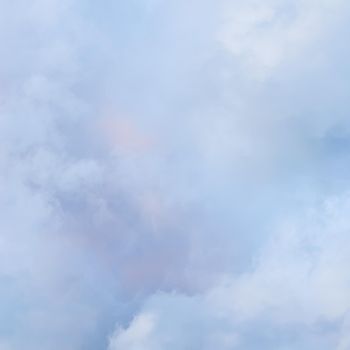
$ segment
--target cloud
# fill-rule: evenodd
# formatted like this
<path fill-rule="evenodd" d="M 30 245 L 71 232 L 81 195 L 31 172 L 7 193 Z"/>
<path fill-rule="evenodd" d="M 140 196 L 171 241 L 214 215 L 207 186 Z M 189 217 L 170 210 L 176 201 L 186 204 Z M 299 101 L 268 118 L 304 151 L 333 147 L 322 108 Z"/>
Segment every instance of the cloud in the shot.
<path fill-rule="evenodd" d="M 110 346 L 113 348 L 117 348 L 144 349 L 155 349 L 154 345 L 150 343 L 150 335 L 153 331 L 155 323 L 155 317 L 150 314 L 142 314 L 134 319 L 133 322 L 132 327 L 125 331 L 121 331 L 119 335 L 114 339 L 112 339 L 112 343 Z"/>
<path fill-rule="evenodd" d="M 267 348 L 282 342 L 303 327 L 298 347 L 331 344 L 342 327 L 342 348 L 347 346 L 347 321 L 341 319 L 347 306 L 346 271 L 340 267 L 346 263 L 346 237 L 331 222 L 346 223 L 347 199 L 341 195 L 348 180 L 347 169 L 348 120 L 347 116 L 348 52 L 344 51 L 342 39 L 346 32 L 343 3 L 324 2 L 318 7 L 312 2 L 253 3 L 195 1 L 106 1 L 103 6 L 91 1 L 36 1 L 29 3 L 20 0 L 0 3 L 0 187 L 0 349 L 102 349 L 108 347 L 109 337 L 117 327 L 110 341 L 110 348 L 162 349 L 166 348 L 231 349 L 243 344 L 249 349 L 262 339 Z M 288 212 L 296 213 L 313 198 L 335 192 L 341 196 L 330 215 L 327 211 L 329 227 L 319 229 L 315 235 L 302 234 L 304 226 L 285 230 L 267 245 L 271 230 Z M 311 330 L 326 329 L 324 337 L 308 337 Z M 263 249 L 256 266 L 252 269 L 249 262 Z M 333 245 L 329 242 L 327 232 L 336 232 Z M 320 224 L 309 219 L 310 231 Z M 329 280 L 338 288 L 334 291 L 328 287 Z M 277 340 L 275 330 L 283 332 Z M 309 288 L 301 290 L 301 282 Z"/>
<path fill-rule="evenodd" d="M 225 2 L 225 20 L 218 38 L 227 50 L 231 52 L 253 77 L 262 78 L 268 77 L 272 73 L 281 65 L 294 60 L 309 51 L 309 47 L 320 40 L 335 23 L 337 17 L 346 5 L 343 1 L 324 1 L 317 3 L 310 1 L 283 2 L 275 1 L 269 1 L 262 3 L 251 1 L 242 3 L 236 1 L 232 2 Z"/>
<path fill-rule="evenodd" d="M 150 137 L 143 133 L 137 125 L 130 120 L 132 118 L 116 118 L 110 117 L 105 120 L 101 123 L 103 124 L 102 129 L 111 147 L 114 148 L 117 153 L 122 154 L 137 154 L 151 151 L 154 145 L 154 141 Z"/>
<path fill-rule="evenodd" d="M 126 329 L 116 331 L 110 342 L 109 350 L 132 349 L 138 346 L 151 350 L 164 348 L 171 349 L 212 349 L 237 349 L 242 347 L 250 349 L 289 348 L 307 349 L 316 347 L 322 349 L 345 349 L 348 341 L 346 333 L 349 305 L 349 275 L 347 267 L 349 263 L 347 248 L 348 244 L 349 221 L 347 214 L 349 207 L 349 195 L 330 198 L 316 208 L 309 209 L 294 221 L 289 221 L 272 237 L 270 242 L 264 246 L 251 271 L 234 278 L 230 277 L 207 292 L 191 296 L 175 294 L 156 294 L 145 303 L 140 312 Z M 141 339 L 136 336 L 140 320 L 148 315 L 153 315 L 151 326 Z"/>

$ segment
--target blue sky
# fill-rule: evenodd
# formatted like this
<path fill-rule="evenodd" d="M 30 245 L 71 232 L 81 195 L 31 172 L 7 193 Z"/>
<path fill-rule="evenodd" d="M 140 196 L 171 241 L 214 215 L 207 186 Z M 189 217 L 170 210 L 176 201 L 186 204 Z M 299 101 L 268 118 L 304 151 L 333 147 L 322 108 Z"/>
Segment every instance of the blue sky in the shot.
<path fill-rule="evenodd" d="M 79 0 L 0 0 L 0 350 L 212 350 L 307 350 L 350 349 L 350 303 L 349 244 L 350 176 L 348 171 L 350 138 L 349 97 L 350 80 L 348 38 L 350 9 L 345 0 L 268 0 L 264 1 L 246 0 L 141 0 L 96 2 Z"/>

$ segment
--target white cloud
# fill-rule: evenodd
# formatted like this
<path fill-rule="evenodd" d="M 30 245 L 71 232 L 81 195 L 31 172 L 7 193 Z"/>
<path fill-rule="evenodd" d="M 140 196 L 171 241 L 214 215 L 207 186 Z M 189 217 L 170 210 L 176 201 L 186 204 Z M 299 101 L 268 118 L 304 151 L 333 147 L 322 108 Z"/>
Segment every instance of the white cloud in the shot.
<path fill-rule="evenodd" d="M 308 46 L 312 46 L 325 35 L 331 26 L 336 24 L 337 18 L 333 14 L 342 12 L 346 4 L 342 1 L 322 1 L 318 2 L 306 0 L 290 1 L 279 1 L 273 0 L 261 2 L 252 0 L 243 2 L 235 1 L 228 1 L 224 3 L 224 23 L 219 35 L 219 39 L 227 50 L 233 55 L 252 76 L 261 79 L 267 77 L 282 64 L 291 62 L 299 56 L 306 57 L 308 50 Z"/>
<path fill-rule="evenodd" d="M 157 345 L 153 344 L 150 339 L 155 327 L 156 320 L 154 315 L 150 314 L 141 314 L 135 318 L 132 322 L 131 326 L 126 330 L 119 330 L 116 335 L 116 336 L 112 338 L 110 344 L 110 348 L 115 349 L 145 350 L 156 349 L 160 349 Z"/>
<path fill-rule="evenodd" d="M 347 214 L 350 207 L 350 197 L 346 195 L 338 198 L 331 198 L 315 210 L 309 212 L 282 228 L 263 249 L 251 272 L 234 278 L 230 277 L 220 285 L 203 294 L 192 296 L 184 296 L 173 294 L 155 296 L 145 304 L 141 312 L 158 314 L 158 320 L 153 327 L 153 332 L 144 341 L 152 339 L 152 343 L 159 344 L 160 348 L 175 349 L 201 349 L 205 348 L 230 349 L 245 347 L 251 349 L 261 349 L 260 339 L 267 348 L 274 348 L 277 344 L 284 348 L 293 348 L 298 345 L 302 349 L 318 345 L 320 349 L 336 348 L 345 350 L 348 339 L 346 333 L 347 323 L 343 321 L 350 309 L 350 276 L 348 268 L 350 261 L 348 251 L 349 243 L 350 221 Z M 115 346 L 124 332 L 115 332 L 109 350 L 117 350 L 122 349 Z M 133 334 L 134 323 L 132 322 L 125 334 Z M 124 350 L 134 349 L 125 345 Z M 159 349 L 148 346 L 147 350 Z M 182 328 L 188 326 L 187 333 Z M 293 336 L 295 329 L 300 330 Z M 172 325 L 167 328 L 164 324 Z M 218 331 L 221 335 L 217 338 Z"/>

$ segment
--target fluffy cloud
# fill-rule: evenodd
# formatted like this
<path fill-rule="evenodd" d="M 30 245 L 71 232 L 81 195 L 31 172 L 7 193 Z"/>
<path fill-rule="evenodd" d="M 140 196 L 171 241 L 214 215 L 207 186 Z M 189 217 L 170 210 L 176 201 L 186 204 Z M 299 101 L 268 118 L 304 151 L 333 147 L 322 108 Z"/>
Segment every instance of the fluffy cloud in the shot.
<path fill-rule="evenodd" d="M 264 4 L 218 1 L 106 1 L 103 6 L 90 1 L 34 1 L 30 3 L 20 0 L 10 3 L 0 0 L 0 171 L 0 349 L 92 349 L 108 347 L 108 336 L 118 327 L 110 341 L 110 349 L 215 348 L 230 349 L 241 344 L 254 348 L 256 339 L 262 339 L 269 345 L 284 341 L 284 336 L 277 340 L 270 332 L 278 330 L 290 338 L 302 314 L 306 345 L 317 341 L 308 339 L 310 327 L 326 327 L 327 331 L 319 344 L 333 344 L 341 323 L 343 337 L 339 346 L 346 349 L 348 322 L 340 320 L 347 306 L 346 271 L 339 266 L 346 263 L 346 239 L 339 228 L 330 226 L 332 222 L 345 225 L 346 197 L 329 215 L 326 228 L 318 229 L 319 220 L 309 220 L 311 236 L 289 231 L 267 245 L 252 272 L 248 273 L 251 259 L 270 236 L 269 231 L 287 212 L 298 211 L 298 207 L 321 193 L 342 192 L 346 181 L 348 132 L 347 103 L 347 54 L 338 38 L 345 30 L 342 2 L 322 2 L 319 7 L 308 1 L 294 4 L 269 1 Z M 333 246 L 327 238 L 329 232 L 336 232 Z M 283 298 L 276 298 L 275 290 L 283 290 Z M 331 279 L 337 291 L 327 287 Z M 304 246 L 311 240 L 316 246 Z M 302 281 L 308 288 L 298 288 Z"/>
<path fill-rule="evenodd" d="M 349 274 L 347 267 L 349 263 L 348 251 L 350 222 L 347 213 L 350 205 L 349 195 L 336 198 L 330 198 L 320 206 L 306 212 L 295 222 L 290 221 L 273 236 L 252 266 L 251 271 L 234 278 L 230 277 L 206 293 L 190 296 L 175 294 L 162 294 L 156 295 L 146 302 L 141 311 L 126 329 L 118 329 L 111 339 L 109 350 L 141 348 L 147 350 L 166 349 L 237 349 L 242 347 L 250 349 L 266 349 L 276 348 L 290 349 L 327 348 L 345 349 L 348 343 L 348 338 L 346 333 L 350 304 L 348 296 L 350 291 Z"/>
<path fill-rule="evenodd" d="M 299 55 L 304 55 L 308 50 L 308 46 L 314 46 L 335 24 L 347 4 L 342 1 L 325 1 L 317 2 L 301 0 L 293 2 L 287 1 L 267 1 L 263 3 L 256 1 L 248 1 L 243 3 L 238 1 L 224 3 L 225 13 L 225 21 L 219 36 L 223 44 L 243 65 L 247 70 L 249 74 L 253 73 L 258 78 L 264 78 L 269 75 L 280 65 L 297 59 Z"/>

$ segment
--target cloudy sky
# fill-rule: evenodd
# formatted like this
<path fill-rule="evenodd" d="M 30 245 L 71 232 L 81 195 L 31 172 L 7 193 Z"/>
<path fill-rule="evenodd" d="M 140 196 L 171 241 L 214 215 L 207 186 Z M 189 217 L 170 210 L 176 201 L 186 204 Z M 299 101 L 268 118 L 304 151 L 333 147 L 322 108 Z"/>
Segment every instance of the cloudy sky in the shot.
<path fill-rule="evenodd" d="M 0 0 L 0 350 L 350 350 L 350 48 L 346 42 L 350 34 L 350 3 L 343 0 L 107 0 Z"/>

